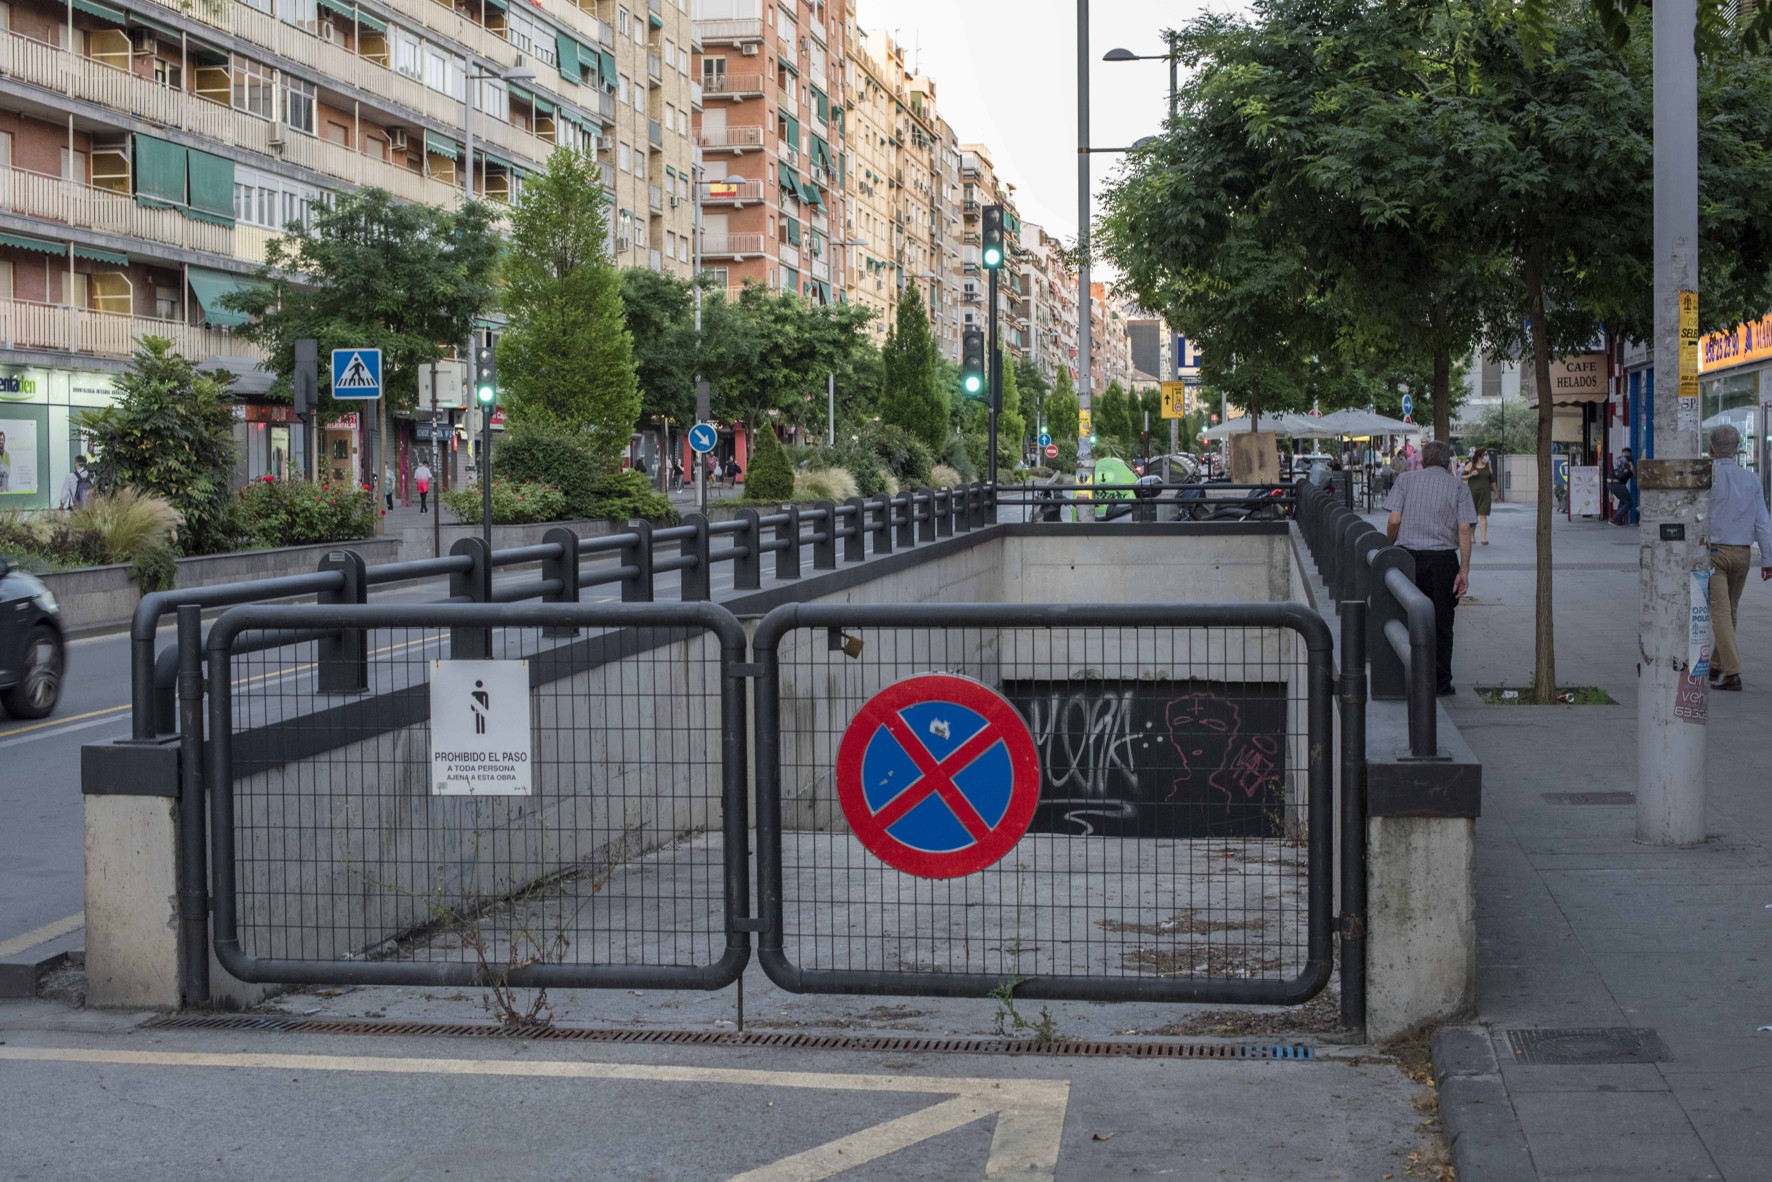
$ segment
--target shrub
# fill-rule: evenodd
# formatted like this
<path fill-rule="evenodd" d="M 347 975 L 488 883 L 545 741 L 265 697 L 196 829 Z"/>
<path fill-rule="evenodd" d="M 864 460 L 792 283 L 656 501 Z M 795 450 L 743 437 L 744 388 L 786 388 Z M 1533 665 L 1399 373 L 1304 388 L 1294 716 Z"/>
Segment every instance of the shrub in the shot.
<path fill-rule="evenodd" d="M 176 574 L 174 541 L 183 518 L 166 499 L 125 488 L 112 493 L 93 496 L 82 506 L 68 513 L 66 526 L 70 531 L 89 532 L 100 540 L 109 562 L 130 564 L 132 575 L 143 593 L 170 589 Z"/>
<path fill-rule="evenodd" d="M 746 480 L 746 499 L 763 501 L 779 501 L 791 499 L 794 494 L 794 476 L 785 452 L 771 428 L 765 426 L 756 433 L 756 442 Z"/>
<path fill-rule="evenodd" d="M 976 480 L 984 467 L 979 461 L 983 458 L 984 449 L 988 444 L 988 435 L 978 442 L 978 455 L 972 455 L 972 442 L 956 433 L 948 438 L 941 462 L 955 472 L 963 483 Z"/>
<path fill-rule="evenodd" d="M 15 511 L 0 513 L 0 552 L 28 567 L 41 568 L 75 567 L 101 565 L 110 561 L 103 537 L 91 527 L 75 528 L 64 514 L 29 515 Z"/>
<path fill-rule="evenodd" d="M 491 484 L 492 522 L 497 525 L 546 523 L 564 519 L 565 500 L 560 490 L 551 486 L 532 482 L 515 484 L 495 476 Z M 446 507 L 462 522 L 481 523 L 482 490 L 477 484 L 445 493 L 441 497 Z"/>
<path fill-rule="evenodd" d="M 945 464 L 937 464 L 932 471 L 930 481 L 930 487 L 937 489 L 950 489 L 960 487 L 964 482 L 959 473 L 951 467 Z"/>
<path fill-rule="evenodd" d="M 357 540 L 372 535 L 380 512 L 372 493 L 360 486 L 264 478 L 243 487 L 235 498 L 241 531 L 257 545 L 271 548 Z"/>
<path fill-rule="evenodd" d="M 501 478 L 517 484 L 542 484 L 558 489 L 564 500 L 567 516 L 594 518 L 593 504 L 599 499 L 601 469 L 588 435 L 576 428 L 548 423 L 524 422 L 514 423 L 497 446 L 493 461 L 495 485 Z"/>
<path fill-rule="evenodd" d="M 637 518 L 656 523 L 672 524 L 679 520 L 679 514 L 666 496 L 657 491 L 642 471 L 626 470 L 604 477 L 593 485 L 590 503 L 583 516 L 621 523 Z"/>
<path fill-rule="evenodd" d="M 926 482 L 935 462 L 934 455 L 922 441 L 901 428 L 882 424 L 873 424 L 862 439 L 885 466 L 889 474 L 902 483 L 913 486 Z"/>
<path fill-rule="evenodd" d="M 857 480 L 844 468 L 825 468 L 821 469 L 803 469 L 795 474 L 795 497 L 813 500 L 842 501 L 854 496 L 860 495 Z"/>

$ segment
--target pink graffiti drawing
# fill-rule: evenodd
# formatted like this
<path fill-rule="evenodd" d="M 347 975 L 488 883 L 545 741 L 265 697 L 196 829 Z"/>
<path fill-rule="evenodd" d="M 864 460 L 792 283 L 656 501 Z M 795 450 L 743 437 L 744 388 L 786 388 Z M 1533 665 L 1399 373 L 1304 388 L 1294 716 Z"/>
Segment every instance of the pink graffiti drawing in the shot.
<path fill-rule="evenodd" d="M 1183 786 L 1194 782 L 1196 773 L 1203 774 L 1208 785 L 1223 796 L 1226 804 L 1254 798 L 1271 783 L 1279 749 L 1277 739 L 1269 735 L 1242 736 L 1242 711 L 1237 704 L 1212 694 L 1198 693 L 1170 701 L 1165 713 L 1171 741 L 1181 761 L 1182 774 L 1173 781 L 1168 800 L 1175 800 L 1183 795 Z M 1204 766 L 1210 748 L 1225 751 L 1223 763 L 1216 767 Z"/>

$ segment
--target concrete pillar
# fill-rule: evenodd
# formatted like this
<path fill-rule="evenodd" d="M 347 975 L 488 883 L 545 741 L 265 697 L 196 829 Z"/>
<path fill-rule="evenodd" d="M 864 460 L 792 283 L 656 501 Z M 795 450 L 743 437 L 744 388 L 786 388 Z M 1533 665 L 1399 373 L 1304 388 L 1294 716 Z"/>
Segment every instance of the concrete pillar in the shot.
<path fill-rule="evenodd" d="M 177 800 L 163 795 L 89 795 L 84 796 L 85 926 L 88 1003 L 92 1006 L 175 1009 L 181 1004 L 178 909 Z"/>

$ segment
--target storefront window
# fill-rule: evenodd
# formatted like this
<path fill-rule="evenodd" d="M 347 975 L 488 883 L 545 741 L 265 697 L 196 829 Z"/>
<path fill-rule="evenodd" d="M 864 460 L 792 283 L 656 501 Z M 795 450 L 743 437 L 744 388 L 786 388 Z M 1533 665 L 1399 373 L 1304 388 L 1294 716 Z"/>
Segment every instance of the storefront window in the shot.
<path fill-rule="evenodd" d="M 1745 467 L 1757 470 L 1764 443 L 1759 402 L 1759 371 L 1724 375 L 1705 381 L 1702 386 L 1702 427 L 1705 432 L 1722 423 L 1728 423 L 1740 430 L 1742 441 L 1739 462 Z"/>

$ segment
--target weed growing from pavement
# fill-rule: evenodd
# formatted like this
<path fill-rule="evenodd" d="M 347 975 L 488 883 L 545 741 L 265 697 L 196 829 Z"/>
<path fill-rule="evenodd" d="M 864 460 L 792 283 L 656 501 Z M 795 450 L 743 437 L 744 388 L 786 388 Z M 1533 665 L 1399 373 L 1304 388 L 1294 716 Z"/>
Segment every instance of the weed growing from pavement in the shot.
<path fill-rule="evenodd" d="M 1051 1043 L 1063 1041 L 1064 1036 L 1058 1031 L 1057 1024 L 1048 1007 L 1043 1005 L 1037 1021 L 1030 1021 L 1020 1013 L 1015 1004 L 1014 991 L 1026 978 L 1008 978 L 988 995 L 997 1003 L 994 1021 L 995 1032 L 1001 1037 L 1015 1037 L 1025 1030 L 1036 1042 Z"/>
<path fill-rule="evenodd" d="M 1491 705 L 1538 705 L 1535 685 L 1530 683 L 1524 687 L 1518 688 L 1503 686 L 1479 686 L 1476 691 L 1481 701 Z M 1591 686 L 1561 686 L 1557 692 L 1557 704 L 1570 705 L 1612 705 L 1617 703 L 1602 688 Z"/>

